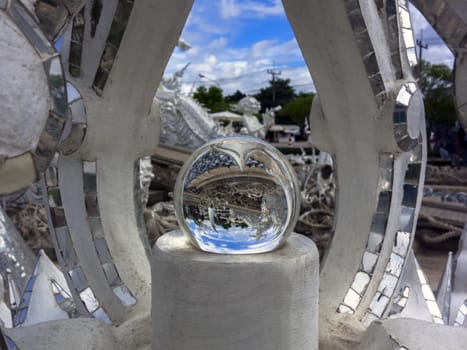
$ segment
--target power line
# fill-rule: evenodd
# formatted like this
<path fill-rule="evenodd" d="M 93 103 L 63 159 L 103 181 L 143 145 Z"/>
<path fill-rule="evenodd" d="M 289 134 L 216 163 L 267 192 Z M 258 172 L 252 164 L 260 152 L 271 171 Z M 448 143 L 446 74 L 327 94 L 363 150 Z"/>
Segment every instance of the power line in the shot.
<path fill-rule="evenodd" d="M 272 75 L 272 106 L 270 107 L 274 107 L 275 105 L 275 86 L 276 76 L 280 76 L 282 72 L 283 71 L 274 68 L 272 69 L 268 69 L 266 73 Z"/>
<path fill-rule="evenodd" d="M 420 65 L 422 62 L 422 57 L 423 49 L 428 49 L 428 47 L 429 47 L 427 43 L 423 41 L 423 29 L 421 32 L 421 39 L 417 39 L 416 42 L 416 44 L 419 48 L 419 59 Z"/>

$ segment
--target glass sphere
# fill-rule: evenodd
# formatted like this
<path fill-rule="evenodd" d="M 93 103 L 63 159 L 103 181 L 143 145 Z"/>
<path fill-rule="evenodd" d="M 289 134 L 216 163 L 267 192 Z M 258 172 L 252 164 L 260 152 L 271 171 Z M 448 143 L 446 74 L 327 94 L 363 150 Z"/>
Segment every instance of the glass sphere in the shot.
<path fill-rule="evenodd" d="M 276 148 L 261 140 L 246 136 L 236 136 L 213 140 L 195 151 L 183 167 L 179 174 L 175 188 L 175 209 L 179 224 L 194 245 L 204 251 L 216 253 L 233 254 L 245 254 L 269 252 L 279 247 L 293 230 L 299 213 L 300 201 L 299 187 L 294 170 L 286 159 Z"/>

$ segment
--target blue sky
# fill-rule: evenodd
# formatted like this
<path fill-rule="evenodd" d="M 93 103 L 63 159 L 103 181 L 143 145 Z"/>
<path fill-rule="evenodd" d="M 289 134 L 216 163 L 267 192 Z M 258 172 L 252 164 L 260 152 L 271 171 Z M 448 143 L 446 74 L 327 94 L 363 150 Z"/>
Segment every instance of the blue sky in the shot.
<path fill-rule="evenodd" d="M 193 47 L 187 51 L 175 50 L 164 73 L 168 75 L 181 68 L 187 63 L 191 63 L 185 74 L 184 92 L 187 92 L 201 85 L 213 85 L 210 81 L 199 77 L 199 73 L 216 81 L 226 94 L 232 93 L 237 89 L 253 95 L 262 87 L 267 86 L 271 76 L 265 71 L 274 67 L 282 71 L 281 78 L 289 78 L 297 91 L 314 91 L 315 89 L 292 30 L 284 12 L 281 0 L 195 0 L 193 7 L 181 37 Z M 452 55 L 420 13 L 412 7 L 412 19 L 418 39 L 422 30 L 425 41 L 429 43 L 429 49 L 423 52 L 423 57 L 432 62 L 452 65 Z"/>

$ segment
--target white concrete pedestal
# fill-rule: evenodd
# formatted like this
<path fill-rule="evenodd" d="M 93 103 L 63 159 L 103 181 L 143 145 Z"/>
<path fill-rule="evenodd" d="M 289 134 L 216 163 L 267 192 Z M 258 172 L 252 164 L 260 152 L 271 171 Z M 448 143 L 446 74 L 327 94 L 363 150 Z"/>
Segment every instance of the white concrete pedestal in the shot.
<path fill-rule="evenodd" d="M 313 242 L 304 236 L 293 234 L 280 249 L 272 253 L 251 255 L 221 255 L 202 252 L 190 245 L 181 231 L 174 231 L 159 238 L 154 248 L 152 259 L 152 302 L 153 350 L 309 350 L 318 349 L 318 301 L 319 261 L 318 252 Z"/>

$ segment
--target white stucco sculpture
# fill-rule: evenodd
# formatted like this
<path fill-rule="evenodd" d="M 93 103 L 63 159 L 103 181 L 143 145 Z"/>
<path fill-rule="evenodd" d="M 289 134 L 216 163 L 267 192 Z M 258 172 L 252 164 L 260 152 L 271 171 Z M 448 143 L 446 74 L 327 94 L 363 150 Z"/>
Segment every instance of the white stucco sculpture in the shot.
<path fill-rule="evenodd" d="M 0 98 L 0 195 L 15 193 L 40 179 L 46 202 L 51 235 L 67 289 L 55 287 L 57 298 L 69 293 L 75 307 L 72 318 L 3 331 L 9 347 L 63 349 L 68 340 L 76 349 L 86 349 L 92 344 L 102 349 L 149 349 L 159 342 L 167 348 L 191 339 L 198 326 L 195 311 L 183 321 L 172 291 L 200 302 L 199 314 L 217 320 L 228 316 L 235 303 L 225 292 L 219 308 L 212 308 L 205 297 L 216 296 L 198 282 L 226 285 L 235 281 L 248 284 L 263 272 L 272 273 L 298 265 L 292 263 L 273 269 L 252 259 L 229 260 L 225 271 L 218 265 L 212 278 L 191 280 L 190 266 L 205 277 L 203 263 L 217 260 L 193 251 L 181 241 L 171 244 L 171 236 L 163 237 L 153 254 L 145 236 L 140 196 L 139 159 L 157 152 L 160 135 L 171 128 L 159 118 L 164 111 L 173 117 L 177 109 L 196 118 L 208 112 L 181 96 L 176 105 L 178 77 L 166 82 L 169 99 L 154 102 L 154 94 L 191 9 L 193 0 L 160 0 L 56 1 L 56 6 L 45 0 L 0 0 Z M 466 326 L 467 291 L 463 283 L 457 283 L 450 306 L 439 306 L 419 270 L 411 249 L 422 197 L 426 157 L 425 123 L 422 99 L 413 70 L 418 62 L 407 0 L 357 1 L 282 0 L 319 95 L 313 101 L 310 122 L 314 145 L 332 156 L 337 175 L 336 210 L 332 238 L 321 264 L 319 283 L 319 341 L 321 349 L 370 348 L 376 344 L 404 349 L 404 342 L 393 343 L 394 339 L 404 340 L 416 347 L 427 343 L 408 334 L 424 321 Z M 303 269 L 290 270 L 291 280 L 285 286 L 274 278 L 262 306 L 273 305 L 290 317 L 281 325 L 269 314 L 264 317 L 283 332 L 270 335 L 283 348 L 300 349 L 294 340 L 293 314 L 308 316 L 318 301 L 317 292 L 298 298 L 312 279 L 297 272 L 309 271 L 315 277 L 316 267 L 306 259 L 299 260 Z M 464 118 L 465 96 L 463 48 L 465 41 L 465 0 L 414 1 L 456 53 L 456 100 L 462 122 Z M 254 116 L 260 107 L 250 96 L 240 102 L 246 134 L 264 136 L 265 129 Z M 431 326 L 430 336 L 446 339 L 446 349 L 465 338 L 465 327 Z M 164 312 L 153 314 L 156 320 L 165 320 L 173 313 L 184 327 L 180 339 L 169 333 L 161 334 L 159 326 L 151 323 L 150 308 Z M 199 124 L 196 142 L 202 143 L 215 134 L 215 122 Z M 309 334 L 300 328 L 304 346 L 317 339 L 306 338 L 317 333 L 317 325 L 299 322 L 299 327 L 310 326 Z M 261 322 L 261 311 L 242 299 L 240 310 L 254 311 L 255 328 Z M 297 304 L 288 305 L 281 287 L 295 289 Z M 181 128 L 167 140 L 184 143 L 188 139 Z M 271 342 L 253 343 L 257 349 L 271 350 Z M 218 337 L 215 341 L 239 348 L 239 343 Z M 405 314 L 422 319 L 411 323 L 400 319 Z M 244 290 L 232 288 L 233 296 L 244 297 Z M 245 272 L 230 279 L 226 270 Z M 53 47 L 58 36 L 62 36 L 59 52 Z M 464 269 L 457 269 L 451 275 L 454 282 Z M 231 328 L 234 337 L 246 323 Z M 465 255 L 459 253 L 456 264 L 462 264 Z M 169 255 L 182 256 L 179 265 Z M 181 280 L 170 271 L 181 271 Z"/>

